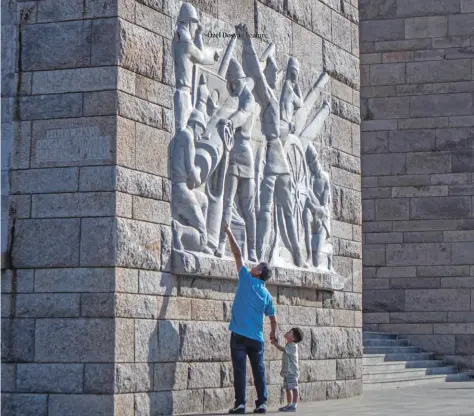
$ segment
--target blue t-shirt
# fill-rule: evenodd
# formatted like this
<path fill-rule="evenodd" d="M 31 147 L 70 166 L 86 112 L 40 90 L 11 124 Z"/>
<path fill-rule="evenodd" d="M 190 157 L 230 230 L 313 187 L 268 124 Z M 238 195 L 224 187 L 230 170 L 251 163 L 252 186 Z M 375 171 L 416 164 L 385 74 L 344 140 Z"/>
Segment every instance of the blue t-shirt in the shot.
<path fill-rule="evenodd" d="M 249 271 L 246 267 L 242 267 L 239 273 L 239 282 L 232 308 L 232 317 L 229 329 L 235 333 L 264 343 L 263 326 L 264 315 L 269 316 L 275 316 L 275 310 L 272 297 L 262 280 L 252 277 Z"/>

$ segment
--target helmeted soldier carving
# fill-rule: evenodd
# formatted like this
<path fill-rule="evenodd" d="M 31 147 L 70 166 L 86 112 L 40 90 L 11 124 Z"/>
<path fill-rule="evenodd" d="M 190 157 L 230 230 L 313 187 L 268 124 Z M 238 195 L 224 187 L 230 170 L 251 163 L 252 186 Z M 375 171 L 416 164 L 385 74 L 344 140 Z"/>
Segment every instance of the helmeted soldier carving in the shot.
<path fill-rule="evenodd" d="M 222 224 L 231 224 L 233 204 L 235 199 L 240 207 L 246 227 L 248 254 L 248 258 L 252 261 L 257 261 L 255 246 L 256 242 L 255 200 L 254 157 L 250 142 L 255 113 L 255 100 L 252 94 L 253 80 L 247 77 L 241 66 L 235 59 L 230 59 L 227 75 L 227 85 L 230 95 L 238 98 L 238 108 L 227 120 L 223 120 L 224 123 L 230 123 L 231 128 L 234 132 L 234 146 L 231 151 L 225 184 Z M 225 251 L 226 232 L 221 232 L 218 248 L 215 255 L 221 257 Z"/>
<path fill-rule="evenodd" d="M 191 4 L 184 2 L 181 7 L 178 18 L 177 28 L 172 43 L 176 84 L 176 90 L 174 96 L 175 124 L 175 132 L 185 128 L 189 116 L 192 110 L 191 94 L 192 80 L 192 70 L 194 64 L 211 65 L 219 59 L 219 53 L 214 49 L 203 46 L 202 33 L 202 27 L 199 23 L 199 18 L 196 10 Z"/>
<path fill-rule="evenodd" d="M 187 127 L 177 133 L 173 139 L 173 146 L 171 156 L 172 206 L 173 222 L 172 220 L 173 242 L 175 250 L 186 250 L 210 252 L 207 246 L 206 218 L 207 214 L 207 200 L 205 194 L 197 189 L 201 184 L 199 170 L 195 165 L 195 142 L 199 140 L 205 129 L 206 124 L 203 113 L 194 109 L 189 118 Z"/>

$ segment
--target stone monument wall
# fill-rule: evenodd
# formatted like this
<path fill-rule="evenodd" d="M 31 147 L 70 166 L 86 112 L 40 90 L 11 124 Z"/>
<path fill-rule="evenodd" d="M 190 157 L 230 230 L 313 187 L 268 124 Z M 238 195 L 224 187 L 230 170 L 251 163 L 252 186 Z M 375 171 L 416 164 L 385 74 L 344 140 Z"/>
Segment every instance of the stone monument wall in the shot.
<path fill-rule="evenodd" d="M 425 350 L 432 351 L 461 366 L 474 367 L 474 182 L 474 133 L 473 74 L 474 6 L 472 1 L 423 0 L 411 1 L 400 0 L 378 1 L 365 0 L 360 2 L 361 18 L 361 62 L 362 134 L 364 246 L 364 324 L 367 329 L 400 333 Z"/>
<path fill-rule="evenodd" d="M 143 415 L 210 411 L 229 407 L 233 400 L 228 324 L 236 282 L 235 266 L 227 253 L 223 258 L 202 254 L 178 254 L 172 235 L 171 182 L 170 160 L 175 133 L 175 79 L 172 42 L 182 1 L 85 0 L 47 1 L 5 2 L 1 6 L 15 19 L 28 7 L 28 18 L 9 28 L 18 35 L 7 51 L 13 61 L 10 98 L 1 99 L 11 106 L 12 150 L 10 177 L 10 242 L 4 254 L 9 267 L 2 271 L 2 410 L 7 415 L 86 415 L 94 414 Z M 277 65 L 284 71 L 291 55 L 299 59 L 301 93 L 306 94 L 324 71 L 329 77 L 322 96 L 327 97 L 333 111 L 314 141 L 322 167 L 329 175 L 332 190 L 331 221 L 332 270 L 302 269 L 290 264 L 277 268 L 269 287 L 276 303 L 280 332 L 299 325 L 306 335 L 301 347 L 301 393 L 304 401 L 346 397 L 362 393 L 362 295 L 358 14 L 357 1 L 258 2 L 254 1 L 207 0 L 194 2 L 204 33 L 235 33 L 235 24 L 245 23 L 250 33 L 263 34 L 266 39 L 254 41 L 259 54 L 273 41 Z M 278 404 L 280 396 L 280 355 L 267 341 L 265 366 L 271 406 Z M 203 36 L 205 46 L 222 48 L 221 60 L 229 38 Z M 235 60 L 242 62 L 241 41 L 235 45 Z M 249 405 L 253 393 L 249 371 Z M 209 67 L 216 72 L 220 61 Z"/>

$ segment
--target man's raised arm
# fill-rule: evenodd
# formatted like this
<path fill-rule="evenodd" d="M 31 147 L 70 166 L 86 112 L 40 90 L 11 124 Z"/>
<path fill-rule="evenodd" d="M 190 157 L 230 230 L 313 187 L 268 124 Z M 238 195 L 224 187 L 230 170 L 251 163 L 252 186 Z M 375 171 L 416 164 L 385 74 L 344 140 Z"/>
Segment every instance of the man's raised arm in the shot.
<path fill-rule="evenodd" d="M 241 250 L 236 241 L 234 236 L 227 223 L 225 223 L 224 226 L 224 230 L 226 233 L 228 237 L 231 248 L 232 253 L 233 253 L 236 265 L 237 271 L 240 272 L 240 271 L 243 266 L 242 254 Z"/>

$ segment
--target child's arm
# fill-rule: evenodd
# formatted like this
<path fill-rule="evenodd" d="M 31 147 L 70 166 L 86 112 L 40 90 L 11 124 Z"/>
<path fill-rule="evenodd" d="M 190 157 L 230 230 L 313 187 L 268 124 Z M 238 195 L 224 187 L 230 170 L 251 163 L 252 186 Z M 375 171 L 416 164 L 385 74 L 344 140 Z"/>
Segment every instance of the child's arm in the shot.
<path fill-rule="evenodd" d="M 272 345 L 276 347 L 276 348 L 282 352 L 286 351 L 285 350 L 285 346 L 284 348 L 283 346 L 279 344 L 277 340 L 276 339 L 273 343 L 272 341 Z"/>

